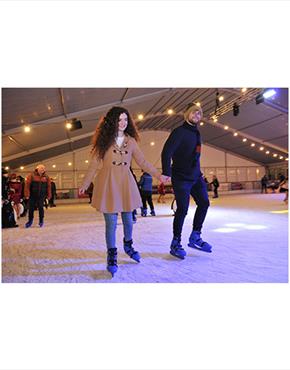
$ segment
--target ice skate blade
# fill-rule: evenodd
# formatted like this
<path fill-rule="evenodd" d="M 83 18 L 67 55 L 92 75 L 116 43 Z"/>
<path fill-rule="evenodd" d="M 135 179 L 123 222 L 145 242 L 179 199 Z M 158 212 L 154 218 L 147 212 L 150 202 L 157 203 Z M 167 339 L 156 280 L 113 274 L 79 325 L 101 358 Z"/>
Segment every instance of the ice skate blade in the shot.
<path fill-rule="evenodd" d="M 175 252 L 171 251 L 170 250 L 170 254 L 175 257 L 179 259 L 180 259 L 184 260 L 185 258 L 185 256 L 179 256 L 173 253 Z"/>
<path fill-rule="evenodd" d="M 195 245 L 188 244 L 188 247 L 199 250 L 200 251 L 208 253 L 212 253 L 212 249 L 207 249 L 201 248 Z"/>

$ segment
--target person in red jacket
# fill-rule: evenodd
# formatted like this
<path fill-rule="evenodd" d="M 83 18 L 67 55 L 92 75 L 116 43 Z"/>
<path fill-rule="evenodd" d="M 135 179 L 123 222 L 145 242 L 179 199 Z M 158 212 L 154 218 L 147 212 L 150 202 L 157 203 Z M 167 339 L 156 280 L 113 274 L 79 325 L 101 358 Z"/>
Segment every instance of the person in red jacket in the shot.
<path fill-rule="evenodd" d="M 36 167 L 35 171 L 27 176 L 25 184 L 25 198 L 29 200 L 29 213 L 28 221 L 25 225 L 26 229 L 27 228 L 31 227 L 33 223 L 34 213 L 35 206 L 37 206 L 39 211 L 39 226 L 43 228 L 44 220 L 44 211 L 43 207 L 45 198 L 50 199 L 51 197 L 51 181 L 49 177 L 45 172 L 45 165 L 40 164 Z"/>
<path fill-rule="evenodd" d="M 17 175 L 14 173 L 10 175 L 8 186 L 9 186 L 9 198 L 11 201 L 16 214 L 16 218 L 19 219 L 20 217 L 20 206 L 22 195 L 22 186 L 21 182 L 17 180 Z"/>

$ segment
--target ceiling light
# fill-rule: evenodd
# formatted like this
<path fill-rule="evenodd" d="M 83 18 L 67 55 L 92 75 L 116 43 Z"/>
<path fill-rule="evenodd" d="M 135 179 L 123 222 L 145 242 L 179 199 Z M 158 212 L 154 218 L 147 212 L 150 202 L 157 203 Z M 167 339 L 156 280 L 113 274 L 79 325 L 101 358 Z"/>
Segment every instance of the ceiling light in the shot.
<path fill-rule="evenodd" d="M 52 109 L 51 105 L 49 103 L 47 106 L 48 111 L 51 111 Z"/>
<path fill-rule="evenodd" d="M 71 166 L 73 164 L 70 162 L 69 161 L 68 166 Z"/>
<path fill-rule="evenodd" d="M 232 135 L 234 136 L 238 136 L 238 133 L 236 132 Z"/>
<path fill-rule="evenodd" d="M 155 145 L 155 142 L 151 142 L 150 145 L 153 146 Z"/>
<path fill-rule="evenodd" d="M 201 121 L 200 124 L 200 126 L 203 126 L 204 124 L 205 123 Z"/>
<path fill-rule="evenodd" d="M 243 88 L 241 89 L 242 93 L 243 93 L 247 91 L 247 88 Z"/>
<path fill-rule="evenodd" d="M 56 165 L 54 164 L 51 166 L 54 168 L 56 168 Z"/>
<path fill-rule="evenodd" d="M 31 131 L 31 130 L 30 126 L 26 126 L 28 125 L 24 126 L 24 132 L 27 133 Z"/>
<path fill-rule="evenodd" d="M 222 97 L 221 95 L 219 98 L 219 101 L 223 101 L 224 99 L 223 95 Z"/>
<path fill-rule="evenodd" d="M 6 165 L 5 170 L 9 170 L 9 166 L 7 166 Z"/>
<path fill-rule="evenodd" d="M 247 138 L 243 138 L 243 142 L 246 142 L 247 140 Z"/>
<path fill-rule="evenodd" d="M 173 109 L 168 109 L 167 112 L 170 116 L 171 115 L 174 113 Z"/>
<path fill-rule="evenodd" d="M 80 120 L 74 118 L 71 122 L 67 122 L 66 124 L 66 128 L 71 131 L 74 131 L 82 128 L 82 124 Z"/>
<path fill-rule="evenodd" d="M 252 142 L 251 147 L 255 147 L 255 143 L 253 143 Z"/>
<path fill-rule="evenodd" d="M 85 163 L 89 163 L 89 160 L 85 160 Z"/>
<path fill-rule="evenodd" d="M 268 154 L 271 152 L 269 151 L 264 152 L 267 154 Z"/>
<path fill-rule="evenodd" d="M 201 103 L 200 102 L 196 102 L 198 103 L 194 103 L 199 107 L 201 106 Z"/>
<path fill-rule="evenodd" d="M 144 116 L 143 114 L 139 114 L 138 116 L 138 120 L 143 120 Z"/>
<path fill-rule="evenodd" d="M 274 155 L 273 153 L 273 157 L 277 157 L 279 155 L 275 153 Z"/>
<path fill-rule="evenodd" d="M 288 161 L 288 158 L 285 158 L 286 161 Z"/>
<path fill-rule="evenodd" d="M 279 159 L 283 159 L 285 157 L 281 156 L 280 155 Z"/>
<path fill-rule="evenodd" d="M 264 149 L 264 147 L 262 146 L 258 149 L 261 151 L 265 150 Z"/>
<path fill-rule="evenodd" d="M 227 130 L 229 129 L 229 126 L 225 125 L 227 126 L 224 126 L 224 129 Z"/>
<path fill-rule="evenodd" d="M 20 169 L 23 170 L 24 168 L 24 166 L 20 166 Z"/>

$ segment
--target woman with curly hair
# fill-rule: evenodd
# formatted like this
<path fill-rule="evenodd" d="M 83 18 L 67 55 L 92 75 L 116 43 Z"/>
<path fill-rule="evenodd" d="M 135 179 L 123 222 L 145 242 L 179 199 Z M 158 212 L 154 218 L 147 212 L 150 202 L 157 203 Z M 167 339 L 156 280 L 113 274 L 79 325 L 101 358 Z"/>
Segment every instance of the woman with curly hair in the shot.
<path fill-rule="evenodd" d="M 83 194 L 95 176 L 98 166 L 102 161 L 102 167 L 94 184 L 93 196 L 91 205 L 104 214 L 106 229 L 107 261 L 107 269 L 113 277 L 118 268 L 117 263 L 116 232 L 118 214 L 120 211 L 123 224 L 124 236 L 124 251 L 131 258 L 137 262 L 140 262 L 140 254 L 133 247 L 132 233 L 133 227 L 132 211 L 137 208 L 141 207 L 142 203 L 138 188 L 130 169 L 132 156 L 140 168 L 162 181 L 161 174 L 148 162 L 145 159 L 137 144 L 139 137 L 136 127 L 127 109 L 120 107 L 112 107 L 108 112 L 105 117 L 101 119 L 97 127 L 93 140 L 92 158 L 86 175 L 80 190 L 80 194 Z"/>

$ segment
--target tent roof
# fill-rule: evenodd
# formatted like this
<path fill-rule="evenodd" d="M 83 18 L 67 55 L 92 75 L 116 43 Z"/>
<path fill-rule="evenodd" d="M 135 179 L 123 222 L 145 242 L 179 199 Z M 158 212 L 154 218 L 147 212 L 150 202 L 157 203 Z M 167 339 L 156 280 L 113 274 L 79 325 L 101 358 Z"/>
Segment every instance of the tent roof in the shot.
<path fill-rule="evenodd" d="M 3 164 L 15 168 L 79 149 L 89 145 L 98 120 L 103 115 L 114 105 L 121 105 L 127 107 L 136 122 L 139 130 L 161 130 L 169 132 L 182 123 L 182 112 L 189 102 L 200 102 L 204 112 L 204 125 L 200 127 L 203 143 L 229 152 L 264 165 L 279 162 L 279 156 L 288 157 L 288 88 L 277 88 L 277 93 L 274 98 L 257 105 L 255 101 L 256 96 L 264 90 L 260 88 L 250 88 L 244 93 L 238 88 L 172 88 L 2 88 L 2 156 Z M 83 128 L 70 133 L 65 127 L 65 121 L 74 118 L 81 119 Z M 240 112 L 238 116 L 233 116 L 232 108 L 235 101 L 240 107 Z M 225 98 L 216 108 L 216 102 L 217 92 Z M 27 134 L 23 130 L 24 124 L 30 124 L 31 132 Z M 144 120 L 138 121 L 137 116 L 141 112 L 144 116 Z M 218 118 L 218 122 L 214 123 L 212 118 L 215 113 Z M 175 111 L 171 116 L 167 112 L 168 107 Z M 250 146 L 251 142 L 256 144 L 255 149 Z M 260 146 L 265 147 L 263 151 L 258 150 Z M 232 136 L 236 130 L 239 136 Z M 228 131 L 224 129 L 225 125 L 229 126 Z M 264 154 L 266 150 L 270 151 L 269 155 Z M 246 142 L 242 142 L 242 138 L 247 138 Z M 273 157 L 273 153 L 277 153 L 278 157 Z"/>

